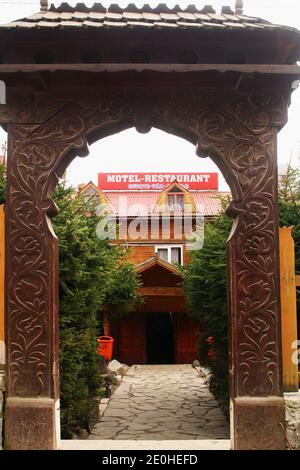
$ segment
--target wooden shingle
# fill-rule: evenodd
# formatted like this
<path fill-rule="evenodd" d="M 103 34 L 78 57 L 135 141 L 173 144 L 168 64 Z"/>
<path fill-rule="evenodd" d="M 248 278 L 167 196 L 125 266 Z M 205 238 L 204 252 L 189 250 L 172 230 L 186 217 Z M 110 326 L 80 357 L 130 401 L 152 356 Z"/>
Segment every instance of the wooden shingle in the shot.
<path fill-rule="evenodd" d="M 199 10 L 194 4 L 182 9 L 178 5 L 171 9 L 165 4 L 160 4 L 154 8 L 147 5 L 139 7 L 131 3 L 125 8 L 117 4 L 112 4 L 107 8 L 100 3 L 96 3 L 90 8 L 82 2 L 72 6 L 65 2 L 56 8 L 53 4 L 48 11 L 36 13 L 28 17 L 0 26 L 0 29 L 26 29 L 41 28 L 45 29 L 66 28 L 78 28 L 82 27 L 97 28 L 104 26 L 108 28 L 142 28 L 140 27 L 167 29 L 210 29 L 251 31 L 264 29 L 270 31 L 278 28 L 290 31 L 298 31 L 293 28 L 273 24 L 259 18 L 237 15 L 228 7 L 222 7 L 221 14 L 217 14 L 211 6 L 207 5 Z"/>

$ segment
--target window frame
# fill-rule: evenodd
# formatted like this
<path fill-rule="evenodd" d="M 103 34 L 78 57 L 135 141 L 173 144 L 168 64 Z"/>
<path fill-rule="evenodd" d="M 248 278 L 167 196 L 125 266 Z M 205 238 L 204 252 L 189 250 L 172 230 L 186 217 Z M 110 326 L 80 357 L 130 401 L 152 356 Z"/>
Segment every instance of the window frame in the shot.
<path fill-rule="evenodd" d="M 182 211 L 184 210 L 185 198 L 184 193 L 182 192 L 168 192 L 167 195 L 167 205 L 169 209 L 169 210 L 174 211 L 174 209 L 175 207 L 178 211 L 180 206 L 181 205 L 177 203 L 177 198 L 178 196 L 182 196 L 182 206 L 183 206 L 180 210 Z M 172 208 L 169 202 L 169 197 L 173 197 L 174 199 L 174 203 Z"/>
<path fill-rule="evenodd" d="M 168 262 L 171 264 L 175 265 L 178 263 L 172 263 L 171 258 L 171 249 L 174 248 L 180 248 L 181 252 L 180 259 L 180 263 L 177 264 L 181 264 L 179 265 L 183 266 L 183 245 L 173 244 L 163 244 L 161 245 L 155 245 L 155 254 L 158 254 L 158 249 L 167 249 L 168 251 L 168 258 L 167 262 Z"/>

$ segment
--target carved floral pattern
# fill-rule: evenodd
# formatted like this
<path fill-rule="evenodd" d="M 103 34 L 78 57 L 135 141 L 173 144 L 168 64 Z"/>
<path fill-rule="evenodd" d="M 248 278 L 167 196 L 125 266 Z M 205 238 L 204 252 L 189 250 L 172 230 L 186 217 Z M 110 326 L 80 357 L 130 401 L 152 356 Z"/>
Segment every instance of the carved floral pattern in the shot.
<path fill-rule="evenodd" d="M 20 407 L 16 406 L 13 408 L 9 408 L 7 413 L 9 418 L 15 421 L 16 425 L 11 427 L 6 438 L 10 450 L 42 450 L 53 449 L 54 440 L 53 437 L 53 427 L 54 423 L 52 421 L 53 411 L 50 407 L 44 406 L 39 408 L 29 407 Z"/>
<path fill-rule="evenodd" d="M 275 450 L 282 449 L 282 442 L 284 434 L 284 425 L 283 421 L 277 421 L 268 416 L 268 419 L 263 418 L 259 418 L 254 422 L 250 419 L 245 419 L 245 422 L 241 425 L 237 427 L 237 433 L 240 437 L 242 442 L 239 442 L 239 448 L 245 450 Z"/>
<path fill-rule="evenodd" d="M 238 218 L 235 232 L 229 241 L 231 256 L 229 262 L 231 278 L 231 304 L 232 334 L 237 345 L 232 352 L 234 375 L 234 389 L 238 396 L 263 396 L 280 394 L 280 381 L 278 331 L 277 262 L 276 246 L 277 242 L 277 228 L 275 191 L 276 185 L 273 146 L 274 132 L 267 125 L 271 125 L 268 114 L 264 112 L 260 122 L 264 127 L 264 134 L 261 127 L 257 136 L 252 129 L 238 123 L 235 117 L 230 115 L 217 105 L 214 110 L 200 108 L 194 103 L 187 121 L 185 109 L 181 112 L 177 104 L 169 103 L 167 107 L 161 106 L 161 112 L 166 120 L 175 124 L 180 128 L 191 126 L 190 132 L 197 130 L 198 136 L 198 152 L 202 155 L 208 154 L 218 165 L 226 169 L 228 183 L 230 184 L 234 198 L 232 205 Z M 248 126 L 251 120 L 251 110 L 248 109 Z M 255 112 L 254 128 L 258 125 Z"/>

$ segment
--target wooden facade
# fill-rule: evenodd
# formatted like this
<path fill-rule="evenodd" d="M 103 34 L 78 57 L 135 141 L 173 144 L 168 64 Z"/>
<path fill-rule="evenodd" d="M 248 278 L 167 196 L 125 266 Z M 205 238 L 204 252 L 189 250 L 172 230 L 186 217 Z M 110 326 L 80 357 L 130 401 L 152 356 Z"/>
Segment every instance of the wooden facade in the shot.
<path fill-rule="evenodd" d="M 181 284 L 181 277 L 177 268 L 162 260 L 157 255 L 136 266 L 142 282 L 140 293 L 142 297 L 142 303 L 137 312 L 128 315 L 113 326 L 112 333 L 116 339 L 116 347 L 114 354 L 118 359 L 128 364 L 181 363 L 190 363 L 197 358 L 197 334 L 200 329 L 200 324 L 187 316 L 185 297 Z"/>
<path fill-rule="evenodd" d="M 205 209 L 205 217 L 214 217 L 221 208 L 220 196 L 230 198 L 230 193 L 206 192 L 197 195 L 197 200 L 201 202 L 198 207 L 193 193 L 175 181 L 162 190 L 150 193 L 155 203 L 153 208 L 142 205 L 144 193 L 138 190 L 131 192 L 114 192 L 114 200 L 126 199 L 126 208 L 129 213 L 128 218 L 120 207 L 115 208 L 111 205 L 110 194 L 91 183 L 80 187 L 81 197 L 94 197 L 104 213 L 113 214 L 118 228 L 117 238 L 111 243 L 123 245 L 127 253 L 127 259 L 134 264 L 143 286 L 139 289 L 143 304 L 139 310 L 110 325 L 110 333 L 114 338 L 114 348 L 113 357 L 130 365 L 134 364 L 161 363 L 192 363 L 197 357 L 197 335 L 201 328 L 200 324 L 188 316 L 184 291 L 181 286 L 182 280 L 180 273 L 171 259 L 163 260 L 160 255 L 161 250 L 170 257 L 172 250 L 177 250 L 178 259 L 174 261 L 180 265 L 188 264 L 189 254 L 187 243 L 199 219 L 204 223 L 203 204 L 210 204 Z M 183 210 L 170 210 L 167 198 L 175 193 L 182 197 Z M 137 218 L 140 226 L 137 234 L 138 238 L 134 239 L 130 227 Z M 127 207 L 130 203 L 138 208 L 138 212 L 134 218 L 132 207 Z"/>
<path fill-rule="evenodd" d="M 196 350 L 198 324 L 183 313 L 172 313 L 172 318 L 169 312 L 162 312 L 146 314 L 142 312 L 132 314 L 126 318 L 120 320 L 114 330 L 118 341 L 115 355 L 127 364 L 150 364 L 173 363 L 184 364 L 189 363 L 198 356 Z M 168 337 L 164 336 L 166 331 L 168 331 Z"/>
<path fill-rule="evenodd" d="M 5 407 L 5 440 L 8 449 L 56 449 L 59 445 L 58 242 L 51 228 L 50 217 L 58 211 L 52 199 L 53 188 L 74 157 L 88 155 L 88 144 L 131 127 L 143 133 L 155 127 L 183 138 L 192 143 L 201 157 L 209 156 L 216 162 L 231 188 L 232 201 L 227 212 L 235 219 L 228 245 L 228 282 L 230 346 L 231 445 L 233 449 L 286 449 L 282 369 L 278 228 L 276 136 L 286 122 L 290 96 L 300 75 L 298 66 L 300 37 L 299 31 L 273 25 L 257 18 L 239 17 L 226 6 L 217 18 L 212 7 L 170 10 L 162 5 L 144 12 L 130 5 L 123 12 L 117 4 L 107 9 L 98 4 L 93 11 L 82 4 L 72 7 L 63 2 L 61 6 L 0 28 L 0 78 L 6 85 L 6 104 L 0 104 L 0 123 L 8 130 L 8 145 L 6 227 L 6 287 L 7 395 Z"/>

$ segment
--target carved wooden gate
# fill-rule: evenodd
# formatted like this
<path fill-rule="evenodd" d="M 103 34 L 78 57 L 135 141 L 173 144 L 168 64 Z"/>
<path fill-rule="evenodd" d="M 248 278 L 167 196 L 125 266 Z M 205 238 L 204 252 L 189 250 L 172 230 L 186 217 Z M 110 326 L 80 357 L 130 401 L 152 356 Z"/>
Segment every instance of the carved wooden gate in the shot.
<path fill-rule="evenodd" d="M 134 126 L 141 132 L 147 132 L 153 126 L 188 140 L 197 146 L 197 155 L 211 157 L 220 168 L 232 191 L 233 199 L 227 212 L 234 218 L 233 229 L 228 244 L 231 406 L 232 447 L 236 449 L 281 449 L 285 447 L 284 401 L 282 396 L 278 251 L 276 134 L 286 121 L 287 106 L 292 83 L 299 72 L 296 66 L 279 65 L 270 69 L 265 66 L 230 65 L 210 66 L 198 64 L 186 69 L 181 64 L 168 66 L 165 55 L 160 62 L 166 63 L 161 72 L 161 65 L 123 64 L 123 71 L 114 72 L 111 64 L 73 64 L 21 65 L 23 57 L 16 57 L 0 67 L 0 78 L 5 78 L 7 85 L 7 105 L 0 106 L 0 122 L 7 124 L 9 144 L 6 252 L 8 388 L 5 421 L 5 433 L 8 449 L 55 449 L 58 444 L 59 371 L 58 366 L 58 242 L 51 229 L 50 218 L 57 210 L 50 196 L 56 183 L 74 157 L 88 155 L 88 143 Z M 274 61 L 278 64 L 287 63 L 287 55 L 292 49 L 291 43 L 288 49 L 282 49 Z M 53 47 L 62 50 L 64 44 L 59 36 L 53 36 Z M 74 51 L 82 46 L 79 37 L 74 37 Z M 34 48 L 36 39 L 28 33 L 29 47 Z M 173 43 L 169 31 L 164 40 Z M 259 57 L 257 63 L 268 63 L 265 58 Z M 269 43 L 273 44 L 273 36 L 268 36 Z M 250 36 L 248 48 L 253 47 Z M 133 29 L 128 34 L 139 34 Z M 232 36 L 231 46 L 237 40 Z M 25 75 L 16 74 L 21 69 Z"/>
<path fill-rule="evenodd" d="M 9 124 L 9 190 L 7 236 L 10 255 L 7 260 L 9 320 L 8 341 L 10 364 L 8 371 L 8 397 L 6 409 L 6 437 L 14 448 L 19 441 L 21 432 L 24 447 L 52 447 L 54 433 L 50 425 L 54 420 L 58 397 L 57 332 L 57 241 L 50 228 L 48 217 L 56 212 L 51 193 L 59 175 L 63 174 L 72 157 L 78 154 L 87 154 L 87 139 L 96 131 L 98 137 L 136 124 L 138 128 L 155 125 L 164 130 L 185 136 L 197 145 L 199 154 L 209 154 L 223 170 L 234 196 L 229 210 L 236 218 L 235 229 L 228 244 L 229 260 L 231 331 L 231 361 L 233 422 L 239 447 L 259 445 L 268 440 L 273 447 L 282 447 L 283 435 L 280 425 L 284 426 L 283 402 L 281 391 L 279 324 L 276 192 L 275 127 L 283 119 L 284 101 L 280 96 L 253 95 L 238 96 L 239 107 L 234 110 L 235 95 L 222 100 L 213 93 L 185 93 L 183 100 L 175 89 L 167 94 L 149 94 L 143 104 L 136 100 L 136 94 L 127 91 L 117 96 L 107 94 L 92 102 L 68 103 L 52 116 L 49 108 L 50 119 L 43 118 L 38 123 L 38 109 L 30 124 Z M 44 441 L 36 441 L 37 436 Z"/>

